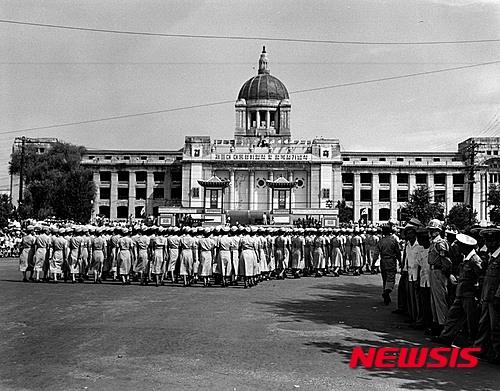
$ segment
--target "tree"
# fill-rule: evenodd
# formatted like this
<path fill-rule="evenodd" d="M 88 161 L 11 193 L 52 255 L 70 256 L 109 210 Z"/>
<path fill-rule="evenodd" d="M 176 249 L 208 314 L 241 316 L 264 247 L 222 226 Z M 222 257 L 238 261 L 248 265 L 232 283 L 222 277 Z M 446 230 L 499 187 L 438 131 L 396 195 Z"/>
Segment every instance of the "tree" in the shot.
<path fill-rule="evenodd" d="M 459 230 L 464 230 L 467 226 L 471 226 L 477 223 L 476 217 L 478 212 L 472 211 L 470 207 L 462 203 L 455 205 L 451 208 L 447 217 L 447 221 L 449 225 L 453 226 Z"/>
<path fill-rule="evenodd" d="M 346 204 L 345 200 L 341 200 L 343 201 L 338 201 L 336 208 L 339 210 L 339 222 L 342 223 L 348 223 L 352 221 L 354 217 L 353 208 L 348 207 Z"/>
<path fill-rule="evenodd" d="M 24 180 L 26 184 L 22 203 L 19 208 L 19 214 L 24 218 L 30 218 L 44 219 L 51 216 L 61 219 L 68 219 L 83 223 L 89 222 L 95 194 L 95 188 L 91 171 L 81 166 L 81 157 L 85 152 L 85 148 L 81 146 L 76 146 L 66 143 L 57 142 L 45 153 L 36 153 L 35 149 L 28 144 L 25 149 L 24 160 Z M 21 151 L 12 154 L 10 166 L 10 173 L 19 173 L 21 165 Z"/>
<path fill-rule="evenodd" d="M 10 198 L 7 194 L 4 194 L 0 195 L 0 228 L 5 228 L 8 224 L 8 219 L 13 217 L 15 211 Z"/>
<path fill-rule="evenodd" d="M 500 224 L 500 185 L 496 184 L 491 184 L 489 189 L 488 198 L 488 205 L 492 208 L 489 213 L 490 219 L 494 224 Z"/>
<path fill-rule="evenodd" d="M 440 203 L 431 203 L 430 198 L 430 191 L 427 185 L 422 185 L 417 187 L 409 197 L 409 201 L 405 203 L 403 207 L 405 210 L 407 219 L 416 218 L 426 225 L 431 219 L 436 218 L 443 220 L 444 218 L 444 206 Z"/>

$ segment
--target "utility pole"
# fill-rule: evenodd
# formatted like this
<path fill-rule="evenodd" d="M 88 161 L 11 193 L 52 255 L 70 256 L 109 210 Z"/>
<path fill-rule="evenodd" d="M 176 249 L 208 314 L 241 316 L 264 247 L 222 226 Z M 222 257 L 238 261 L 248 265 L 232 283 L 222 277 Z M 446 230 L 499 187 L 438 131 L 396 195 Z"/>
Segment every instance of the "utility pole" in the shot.
<path fill-rule="evenodd" d="M 18 204 L 18 208 L 23 202 L 23 193 L 24 173 L 24 169 L 25 151 L 25 147 L 26 139 L 24 135 L 21 140 L 22 140 L 21 147 L 21 152 L 20 171 L 19 169 L 20 175 L 19 191 Z"/>
<path fill-rule="evenodd" d="M 478 166 L 476 163 L 476 158 L 480 144 L 476 143 L 474 139 L 473 139 L 470 146 L 466 149 L 469 153 L 469 157 L 470 161 L 468 168 L 468 181 L 467 179 L 469 190 L 469 203 L 470 207 L 469 214 L 469 224 L 472 224 L 474 209 L 473 203 L 474 197 L 475 174 L 478 170 Z"/>

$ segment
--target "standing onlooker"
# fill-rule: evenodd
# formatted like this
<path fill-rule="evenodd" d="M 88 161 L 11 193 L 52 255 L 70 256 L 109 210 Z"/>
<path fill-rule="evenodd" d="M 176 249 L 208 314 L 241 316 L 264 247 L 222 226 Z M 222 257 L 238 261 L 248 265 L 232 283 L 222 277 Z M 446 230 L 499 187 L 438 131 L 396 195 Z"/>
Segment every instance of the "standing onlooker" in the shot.
<path fill-rule="evenodd" d="M 375 259 L 380 257 L 380 265 L 383 284 L 383 291 L 382 296 L 386 305 L 390 304 L 391 300 L 390 295 L 394 288 L 397 268 L 397 263 L 401 262 L 401 254 L 398 242 L 392 235 L 390 226 L 384 225 L 382 228 L 382 237 L 377 244 L 374 255 Z"/>

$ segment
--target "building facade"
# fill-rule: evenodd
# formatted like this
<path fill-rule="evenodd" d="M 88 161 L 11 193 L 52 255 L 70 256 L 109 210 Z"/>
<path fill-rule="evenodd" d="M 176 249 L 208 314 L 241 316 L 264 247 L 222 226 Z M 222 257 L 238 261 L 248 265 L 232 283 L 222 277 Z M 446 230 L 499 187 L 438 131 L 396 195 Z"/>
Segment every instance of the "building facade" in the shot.
<path fill-rule="evenodd" d="M 179 150 L 138 151 L 116 150 L 92 150 L 85 155 L 82 164 L 93 170 L 97 193 L 93 214 L 119 220 L 166 214 L 187 214 L 207 220 L 206 215 L 222 215 L 211 219 L 216 223 L 222 223 L 225 216 L 262 216 L 266 214 L 277 223 L 289 224 L 298 218 L 315 217 L 330 225 L 336 224 L 336 203 L 341 200 L 354 209 L 354 221 L 381 223 L 400 217 L 403 205 L 417 186 L 426 184 L 431 192 L 431 201 L 444 203 L 446 214 L 457 203 L 472 204 L 480 220 L 488 220 L 487 194 L 489 185 L 500 181 L 500 137 L 470 138 L 459 144 L 457 152 L 341 152 L 339 140 L 328 136 L 307 140 L 293 140 L 291 130 L 291 102 L 285 85 L 270 73 L 265 47 L 260 56 L 258 74 L 244 83 L 235 102 L 235 131 L 231 139 L 213 139 L 208 136 L 186 136 L 183 148 Z"/>

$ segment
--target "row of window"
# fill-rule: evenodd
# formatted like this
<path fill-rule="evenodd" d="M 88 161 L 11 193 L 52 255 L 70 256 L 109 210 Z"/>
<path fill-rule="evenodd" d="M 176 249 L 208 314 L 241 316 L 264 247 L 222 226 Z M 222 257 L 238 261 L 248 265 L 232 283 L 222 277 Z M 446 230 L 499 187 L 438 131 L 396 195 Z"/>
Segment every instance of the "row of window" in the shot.
<path fill-rule="evenodd" d="M 489 150 L 485 152 L 488 154 L 486 155 L 499 155 L 499 151 L 498 150 L 494 150 L 494 151 Z"/>
<path fill-rule="evenodd" d="M 116 209 L 116 217 L 119 219 L 127 219 L 131 217 L 140 218 L 145 217 L 146 213 L 145 207 L 141 206 L 134 207 L 134 210 L 129 212 L 129 206 L 118 206 Z M 99 206 L 98 214 L 106 218 L 110 218 L 110 206 Z M 153 215 L 158 216 L 159 209 L 156 205 L 153 209 Z"/>
<path fill-rule="evenodd" d="M 136 183 L 146 182 L 148 173 L 147 171 L 136 171 L 135 173 Z M 118 171 L 118 182 L 129 182 L 130 175 L 130 171 Z M 111 182 L 111 171 L 99 171 L 99 178 L 101 182 Z M 165 182 L 165 172 L 153 172 L 153 176 L 154 182 L 161 183 Z M 181 171 L 171 171 L 171 177 L 172 181 L 181 181 L 182 175 Z"/>
<path fill-rule="evenodd" d="M 363 162 L 367 162 L 370 160 L 366 157 L 360 157 L 359 161 Z M 379 157 L 378 160 L 380 162 L 385 162 L 387 161 L 387 157 Z M 404 162 L 406 158 L 401 157 L 397 157 L 396 160 L 398 162 Z M 440 162 L 442 158 L 437 157 L 433 157 L 433 162 Z M 420 157 L 415 157 L 414 160 L 416 162 L 421 162 L 424 160 Z M 351 157 L 343 157 L 343 159 L 342 160 L 347 162 L 351 161 Z M 406 161 L 410 161 L 412 159 L 406 159 Z M 374 159 L 370 159 L 371 162 Z"/>
<path fill-rule="evenodd" d="M 111 200 L 111 189 L 108 187 L 100 187 L 99 190 L 99 199 L 104 200 Z M 117 200 L 129 200 L 129 188 L 117 188 Z M 147 188 L 135 188 L 135 199 L 140 200 L 140 199 L 145 200 L 147 199 Z M 165 199 L 165 189 L 159 187 L 153 189 L 152 199 Z M 171 199 L 181 199 L 181 188 L 171 188 Z"/>
<path fill-rule="evenodd" d="M 360 202 L 372 202 L 372 189 L 361 189 L 360 194 Z M 396 198 L 397 202 L 407 202 L 409 199 L 409 190 L 397 190 Z M 453 190 L 453 202 L 459 203 L 463 203 L 465 199 L 465 192 L 462 190 Z M 446 198 L 446 190 L 434 190 L 434 202 L 445 202 Z M 390 190 L 384 190 L 380 189 L 379 192 L 379 202 L 390 202 L 391 199 Z M 342 189 L 342 198 L 346 201 L 354 201 L 354 193 L 353 189 Z"/>
<path fill-rule="evenodd" d="M 391 177 L 391 173 L 381 173 L 377 174 L 367 173 L 360 173 L 360 182 L 363 184 L 371 184 L 373 179 L 372 175 L 378 175 L 379 180 L 379 184 L 390 184 Z M 434 185 L 446 185 L 446 174 L 442 173 L 433 174 L 434 181 Z M 396 180 L 398 184 L 409 184 L 409 173 L 396 173 Z M 342 173 L 342 184 L 349 185 L 354 183 L 354 173 Z M 428 182 L 428 174 L 415 174 L 415 180 L 417 185 L 426 185 Z M 460 173 L 458 174 L 453 174 L 453 185 L 464 185 L 465 181 L 465 175 Z"/>

